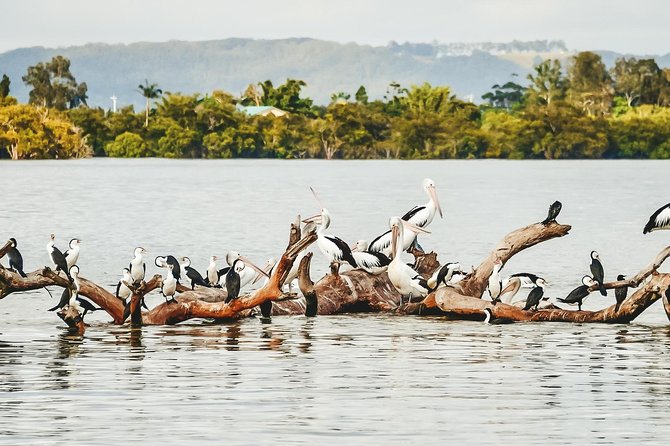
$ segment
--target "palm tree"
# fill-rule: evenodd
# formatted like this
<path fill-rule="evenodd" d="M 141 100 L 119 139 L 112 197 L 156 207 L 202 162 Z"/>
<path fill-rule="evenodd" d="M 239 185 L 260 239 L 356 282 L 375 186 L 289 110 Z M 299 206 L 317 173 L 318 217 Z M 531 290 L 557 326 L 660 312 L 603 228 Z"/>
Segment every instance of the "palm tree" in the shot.
<path fill-rule="evenodd" d="M 143 86 L 142 84 L 138 85 L 138 90 L 146 99 L 145 127 L 148 127 L 149 114 L 150 108 L 150 100 L 159 98 L 163 93 L 161 89 L 157 88 L 157 84 L 153 83 L 149 84 L 147 79 L 145 79 L 145 83 Z"/>

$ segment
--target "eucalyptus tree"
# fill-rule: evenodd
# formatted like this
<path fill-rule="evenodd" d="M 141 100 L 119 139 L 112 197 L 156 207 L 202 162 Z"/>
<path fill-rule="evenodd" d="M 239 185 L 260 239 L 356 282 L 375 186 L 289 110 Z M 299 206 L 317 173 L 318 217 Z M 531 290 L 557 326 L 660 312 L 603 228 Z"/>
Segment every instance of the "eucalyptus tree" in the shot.
<path fill-rule="evenodd" d="M 41 62 L 34 66 L 28 67 L 26 75 L 22 77 L 23 83 L 32 88 L 29 94 L 29 103 L 60 110 L 77 107 L 82 104 L 86 105 L 87 95 L 87 86 L 85 82 L 77 83 L 70 70 L 70 60 L 62 56 L 54 56 L 50 62 Z"/>

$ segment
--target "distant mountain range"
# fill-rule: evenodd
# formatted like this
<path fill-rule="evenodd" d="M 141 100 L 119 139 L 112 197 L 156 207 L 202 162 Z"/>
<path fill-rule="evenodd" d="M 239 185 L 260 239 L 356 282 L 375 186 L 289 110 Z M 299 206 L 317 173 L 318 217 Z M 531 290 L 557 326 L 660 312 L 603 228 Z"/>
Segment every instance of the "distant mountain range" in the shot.
<path fill-rule="evenodd" d="M 111 108 L 110 96 L 117 95 L 119 106 L 131 104 L 141 108 L 143 100 L 136 87 L 146 79 L 166 91 L 204 94 L 219 88 L 238 96 L 249 84 L 271 79 L 276 86 L 288 78 L 302 79 L 308 84 L 305 93 L 320 104 L 327 104 L 332 93 L 343 91 L 353 94 L 361 84 L 365 86 L 371 99 L 383 97 L 390 82 L 395 81 L 404 86 L 426 82 L 436 85 L 448 85 L 459 97 L 480 102 L 481 96 L 494 84 L 513 80 L 522 83 L 534 64 L 547 57 L 566 59 L 574 54 L 560 41 L 544 41 L 497 43 L 390 43 L 385 46 L 373 46 L 350 43 L 345 44 L 306 38 L 263 40 L 231 38 L 222 40 L 193 42 L 175 41 L 157 43 L 109 44 L 92 44 L 62 48 L 37 47 L 17 49 L 0 54 L 0 75 L 5 72 L 11 79 L 11 93 L 22 101 L 27 101 L 28 90 L 21 80 L 28 67 L 61 54 L 72 61 L 71 70 L 78 82 L 86 81 L 89 89 L 89 105 Z M 598 51 L 609 66 L 621 55 L 613 52 Z M 654 57 L 662 68 L 670 65 L 670 54 Z"/>

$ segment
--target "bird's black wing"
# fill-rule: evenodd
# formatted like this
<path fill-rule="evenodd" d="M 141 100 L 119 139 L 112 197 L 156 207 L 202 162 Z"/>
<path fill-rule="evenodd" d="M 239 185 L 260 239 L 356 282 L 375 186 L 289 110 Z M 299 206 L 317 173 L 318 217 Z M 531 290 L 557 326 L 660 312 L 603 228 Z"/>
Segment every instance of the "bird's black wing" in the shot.
<path fill-rule="evenodd" d="M 356 268 L 357 264 L 352 254 L 349 245 L 341 239 L 337 237 L 333 236 L 326 236 L 325 238 L 333 242 L 342 252 L 342 259 L 348 262 L 352 267 Z"/>
<path fill-rule="evenodd" d="M 381 267 L 390 265 L 391 259 L 382 253 L 380 252 L 369 252 L 368 250 L 368 253 L 376 257 L 379 261 L 379 266 Z"/>
<path fill-rule="evenodd" d="M 603 296 L 607 296 L 607 292 L 603 285 L 604 281 L 604 269 L 601 262 L 597 259 L 592 259 L 590 267 L 591 273 L 592 271 L 593 279 L 599 284 L 599 288 L 600 292 Z"/>
<path fill-rule="evenodd" d="M 68 288 L 64 288 L 59 301 L 57 305 L 47 310 L 50 311 L 54 311 L 63 307 L 68 303 L 71 296 L 71 290 Z"/>
<path fill-rule="evenodd" d="M 98 310 L 102 309 L 94 305 L 89 301 L 80 297 L 76 297 L 77 300 L 81 306 L 83 308 L 88 311 L 93 312 L 97 310 Z"/>
<path fill-rule="evenodd" d="M 185 268 L 187 277 L 191 280 L 193 286 L 194 285 L 207 286 L 206 282 L 202 276 L 198 271 L 193 268 L 189 266 L 189 267 Z"/>
<path fill-rule="evenodd" d="M 56 247 L 54 245 L 52 250 L 51 255 L 53 261 L 56 266 L 56 271 L 63 270 L 70 279 L 69 269 L 68 269 L 66 260 L 64 254 Z"/>
<path fill-rule="evenodd" d="M 391 243 L 390 238 L 386 242 L 381 239 L 392 232 L 389 230 L 374 239 L 370 244 L 367 251 L 374 252 L 379 252 L 384 250 L 389 247 Z"/>
<path fill-rule="evenodd" d="M 402 216 L 401 219 L 407 221 L 413 217 L 416 214 L 422 210 L 425 209 L 425 206 L 415 206 Z"/>
<path fill-rule="evenodd" d="M 624 287 L 617 288 L 615 289 L 615 293 L 616 303 L 615 310 L 618 311 L 620 306 L 625 300 L 627 296 L 628 292 L 628 287 L 626 286 Z"/>
<path fill-rule="evenodd" d="M 572 304 L 577 303 L 582 301 L 584 297 L 588 296 L 589 292 L 588 290 L 588 286 L 584 285 L 581 285 L 572 290 L 564 299 L 559 298 L 558 300 L 564 303 Z"/>
<path fill-rule="evenodd" d="M 509 277 L 526 277 L 534 283 L 536 283 L 539 278 L 540 277 L 536 275 L 531 273 L 517 273 L 513 274 Z"/>
<path fill-rule="evenodd" d="M 533 307 L 539 304 L 544 293 L 543 289 L 540 287 L 534 287 L 528 295 L 525 306 L 524 305 L 524 310 L 529 310 Z"/>
<path fill-rule="evenodd" d="M 121 281 L 119 281 L 116 287 L 116 294 L 115 292 L 116 297 L 120 299 L 119 294 L 121 285 Z"/>
<path fill-rule="evenodd" d="M 19 251 L 15 248 L 11 248 L 7 253 L 9 265 L 9 267 L 15 270 L 23 277 L 27 277 L 23 270 L 23 260 L 22 256 Z"/>
<path fill-rule="evenodd" d="M 649 219 L 643 230 L 643 234 L 649 233 L 653 230 L 662 228 L 666 228 L 670 227 L 670 203 L 669 203 L 654 212 Z M 664 212 L 665 210 L 663 217 L 659 218 L 659 215 Z"/>
<path fill-rule="evenodd" d="M 170 265 L 172 265 L 172 274 L 178 283 L 179 282 L 181 275 L 181 267 L 178 261 L 174 256 L 170 255 L 169 254 L 166 258 L 166 263 Z"/>
<path fill-rule="evenodd" d="M 239 296 L 240 288 L 240 275 L 231 268 L 226 275 L 226 284 L 227 296 L 225 302 L 227 303 Z"/>
<path fill-rule="evenodd" d="M 551 222 L 555 221 L 556 218 L 560 212 L 562 207 L 562 203 L 560 201 L 556 201 L 550 205 L 546 219 L 541 223 L 545 225 Z"/>
<path fill-rule="evenodd" d="M 221 269 L 220 268 L 217 272 L 219 280 L 222 277 L 220 276 L 225 276 L 230 269 L 230 267 L 225 267 Z"/>

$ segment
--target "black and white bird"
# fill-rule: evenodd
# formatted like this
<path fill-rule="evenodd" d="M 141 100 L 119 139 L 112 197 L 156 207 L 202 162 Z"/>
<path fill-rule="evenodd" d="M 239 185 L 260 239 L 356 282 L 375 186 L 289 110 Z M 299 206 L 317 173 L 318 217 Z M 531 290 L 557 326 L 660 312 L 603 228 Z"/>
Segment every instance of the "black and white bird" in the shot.
<path fill-rule="evenodd" d="M 236 258 L 233 262 L 225 277 L 225 283 L 227 294 L 225 301 L 225 303 L 228 303 L 235 299 L 239 297 L 241 286 L 241 280 L 240 273 L 246 269 L 244 261 L 240 258 Z"/>
<path fill-rule="evenodd" d="M 8 258 L 9 268 L 13 270 L 23 277 L 27 277 L 23 269 L 23 258 L 21 254 L 17 248 L 17 242 L 15 238 L 10 238 L 10 248 L 7 253 Z"/>
<path fill-rule="evenodd" d="M 604 269 L 600 260 L 599 255 L 596 251 L 591 251 L 591 260 L 590 268 L 592 275 L 593 280 L 597 282 L 599 286 L 599 290 L 602 295 L 605 296 L 607 295 L 607 291 L 604 287 Z"/>
<path fill-rule="evenodd" d="M 649 219 L 643 230 L 643 235 L 657 230 L 666 230 L 670 229 L 670 202 L 654 212 Z"/>
<path fill-rule="evenodd" d="M 203 286 L 204 287 L 208 287 L 207 283 L 200 273 L 197 270 L 190 266 L 191 265 L 191 261 L 189 257 L 185 256 L 181 258 L 182 264 L 181 266 L 184 270 L 186 275 L 191 282 L 192 291 L 195 287 L 195 285 Z"/>
<path fill-rule="evenodd" d="M 507 285 L 512 279 L 517 278 L 520 280 L 520 288 L 533 288 L 537 286 L 537 281 L 542 277 L 536 275 L 532 273 L 523 272 L 521 273 L 515 273 L 508 277 L 503 280 L 503 287 L 506 287 Z M 543 280 L 547 281 L 542 278 Z"/>
<path fill-rule="evenodd" d="M 352 254 L 349 246 L 341 239 L 335 236 L 325 234 L 325 230 L 329 228 L 331 220 L 329 212 L 323 207 L 320 213 L 312 217 L 303 220 L 303 224 L 313 222 L 317 224 L 318 228 L 316 232 L 317 236 L 317 245 L 322 253 L 328 260 L 331 265 L 346 262 L 354 268 L 358 266 Z"/>
<path fill-rule="evenodd" d="M 615 294 L 616 302 L 615 311 L 619 310 L 620 306 L 625 300 L 627 296 L 628 292 L 628 286 L 624 286 L 624 287 L 615 288 Z M 617 277 L 617 281 L 621 281 L 625 280 L 625 276 L 620 274 Z"/>
<path fill-rule="evenodd" d="M 210 256 L 210 262 L 207 268 L 206 273 L 206 280 L 209 286 L 217 286 L 220 278 L 218 272 L 218 268 L 216 263 L 219 258 L 216 256 Z"/>
<path fill-rule="evenodd" d="M 513 320 L 501 318 L 495 318 L 491 309 L 490 308 L 486 308 L 484 309 L 485 317 L 484 322 L 488 324 L 496 325 L 501 324 L 509 324 L 514 322 Z"/>
<path fill-rule="evenodd" d="M 447 286 L 453 283 L 451 281 L 455 274 L 462 273 L 461 265 L 457 262 L 448 262 L 441 266 L 438 270 L 434 272 L 432 276 L 428 279 L 427 283 L 428 287 L 432 290 L 436 289 L 440 285 L 445 285 Z"/>
<path fill-rule="evenodd" d="M 500 296 L 502 289 L 502 281 L 500 275 L 500 271 L 502 268 L 503 264 L 502 260 L 498 259 L 494 263 L 493 270 L 488 280 L 488 284 L 487 289 L 489 293 L 491 300 L 494 304 L 500 301 Z"/>
<path fill-rule="evenodd" d="M 418 227 L 398 217 L 391 217 L 391 234 L 392 232 L 391 245 L 393 254 L 393 258 L 387 269 L 388 276 L 391 283 L 401 296 L 401 304 L 403 297 L 409 297 L 410 301 L 412 297 L 425 297 L 430 291 L 427 284 L 422 278 L 417 271 L 403 261 L 402 256 L 403 237 L 406 229 L 412 232 L 419 233 L 417 232 L 428 233 L 423 229 Z"/>
<path fill-rule="evenodd" d="M 248 285 L 253 283 L 256 279 L 258 274 L 268 277 L 265 271 L 252 262 L 247 258 L 236 251 L 229 251 L 226 255 L 226 262 L 230 266 L 219 271 L 220 278 L 219 283 L 220 287 L 225 287 L 226 277 L 227 274 L 231 269 L 236 260 L 239 258 L 246 267 L 241 269 L 239 273 L 240 277 L 240 289 L 244 289 Z"/>
<path fill-rule="evenodd" d="M 78 311 L 80 314 L 83 313 L 83 309 L 80 305 L 78 295 L 80 291 L 81 287 L 78 274 L 79 274 L 79 268 L 77 265 L 73 265 L 69 272 L 71 278 L 72 276 L 72 283 L 74 284 L 74 288 L 71 295 L 69 300 L 68 305 Z"/>
<path fill-rule="evenodd" d="M 176 289 L 177 283 L 172 272 L 174 268 L 172 264 L 165 263 L 166 274 L 163 278 L 161 285 L 161 293 L 165 298 L 167 303 L 177 303 L 175 296 Z"/>
<path fill-rule="evenodd" d="M 103 308 L 97 307 L 94 304 L 87 300 L 83 298 L 79 297 L 76 298 L 79 308 L 83 310 L 82 314 L 81 312 L 81 317 L 84 318 L 88 312 L 94 312 L 98 310 L 101 310 Z"/>
<path fill-rule="evenodd" d="M 577 304 L 580 311 L 582 307 L 583 301 L 590 293 L 589 288 L 597 284 L 591 276 L 585 275 L 582 279 L 582 285 L 581 285 L 574 289 L 564 298 L 557 298 L 560 302 L 572 305 Z"/>
<path fill-rule="evenodd" d="M 121 280 L 117 284 L 115 296 L 124 302 L 132 295 L 132 291 L 123 283 L 131 284 L 133 283 L 130 272 L 129 268 L 123 268 L 123 276 Z"/>
<path fill-rule="evenodd" d="M 530 291 L 526 300 L 526 303 L 523 309 L 528 310 L 532 309 L 535 311 L 537 311 L 539 305 L 544 295 L 544 289 L 547 284 L 543 279 L 539 279 L 537 286 Z"/>
<path fill-rule="evenodd" d="M 51 234 L 49 243 L 47 245 L 47 251 L 49 255 L 56 272 L 63 271 L 72 283 L 72 278 L 70 274 L 66 259 L 63 253 L 55 245 L 55 235 Z"/>
<path fill-rule="evenodd" d="M 556 219 L 560 212 L 562 208 L 562 204 L 560 201 L 556 201 L 550 205 L 548 212 L 548 214 L 544 221 L 540 222 L 544 225 L 548 225 L 548 224 L 556 221 Z"/>
<path fill-rule="evenodd" d="M 64 254 L 68 268 L 72 268 L 72 266 L 76 265 L 79 257 L 80 251 L 80 246 L 81 240 L 76 238 L 70 239 L 68 251 L 67 249 Z"/>
<path fill-rule="evenodd" d="M 380 252 L 374 252 L 368 251 L 368 242 L 365 240 L 359 240 L 351 249 L 351 253 L 359 268 L 371 274 L 376 275 L 380 274 L 387 270 L 387 268 L 391 261 L 387 256 Z"/>
<path fill-rule="evenodd" d="M 421 228 L 428 226 L 433 220 L 436 212 L 443 216 L 433 180 L 427 178 L 422 181 L 423 188 L 429 197 L 429 201 L 425 205 L 419 206 L 415 206 L 402 216 L 401 219 Z M 390 230 L 375 238 L 369 245 L 368 250 L 372 252 L 380 252 L 390 258 L 392 254 L 391 249 L 391 232 Z M 402 250 L 405 251 L 415 244 L 417 233 L 405 229 L 403 235 L 403 241 Z"/>
<path fill-rule="evenodd" d="M 175 257 L 171 255 L 165 256 L 157 256 L 155 259 L 155 265 L 160 268 L 164 268 L 165 264 L 169 264 L 173 266 L 172 270 L 172 274 L 178 284 L 180 283 L 181 275 L 181 266 L 179 262 Z"/>
<path fill-rule="evenodd" d="M 65 287 L 62 292 L 61 296 L 58 303 L 53 307 L 48 309 L 47 311 L 54 311 L 58 309 L 62 308 L 67 305 L 70 299 L 71 295 L 71 289 L 67 287 Z"/>
<path fill-rule="evenodd" d="M 137 247 L 134 251 L 134 256 L 130 263 L 129 268 L 131 275 L 132 280 L 135 284 L 140 282 L 144 280 L 146 272 L 146 265 L 144 261 L 144 256 L 148 252 L 142 247 Z"/>

